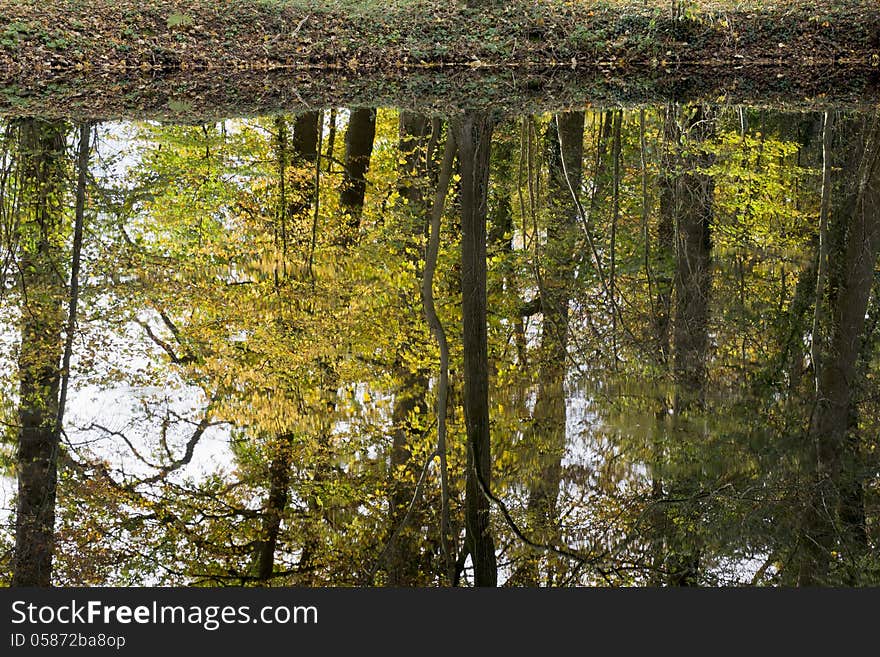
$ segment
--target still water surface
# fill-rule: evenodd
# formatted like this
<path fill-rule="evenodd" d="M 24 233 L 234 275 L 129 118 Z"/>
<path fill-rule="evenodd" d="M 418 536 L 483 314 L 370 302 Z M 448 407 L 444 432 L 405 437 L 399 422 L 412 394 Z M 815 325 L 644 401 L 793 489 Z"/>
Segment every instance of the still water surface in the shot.
<path fill-rule="evenodd" d="M 878 584 L 878 537 L 878 250 L 880 246 L 880 124 L 876 115 L 833 110 L 789 114 L 760 108 L 671 104 L 631 109 L 591 109 L 522 117 L 467 113 L 443 119 L 390 108 L 344 108 L 189 125 L 126 122 L 80 127 L 61 121 L 19 120 L 2 123 L 2 395 L 5 421 L 4 570 L 10 571 L 16 531 L 16 444 L 25 415 L 38 425 L 57 415 L 74 260 L 77 179 L 84 193 L 78 303 L 60 451 L 54 577 L 58 584 L 444 585 L 492 576 L 505 585 L 599 585 Z M 85 180 L 78 176 L 82 134 L 90 138 Z"/>

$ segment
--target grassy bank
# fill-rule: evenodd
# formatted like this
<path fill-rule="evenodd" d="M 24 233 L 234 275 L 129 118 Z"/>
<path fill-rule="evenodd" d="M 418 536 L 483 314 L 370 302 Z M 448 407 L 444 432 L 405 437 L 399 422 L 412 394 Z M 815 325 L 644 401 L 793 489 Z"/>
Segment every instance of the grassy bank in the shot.
<path fill-rule="evenodd" d="M 511 0 L 482 9 L 470 9 L 446 0 L 189 0 L 0 0 L 0 71 L 160 69 L 313 68 L 367 71 L 444 66 L 509 67 L 610 65 L 615 67 L 693 64 L 770 64 L 803 67 L 819 63 L 876 66 L 880 33 L 880 4 L 875 0 L 709 1 L 684 2 L 677 18 L 669 1 L 639 0 Z"/>

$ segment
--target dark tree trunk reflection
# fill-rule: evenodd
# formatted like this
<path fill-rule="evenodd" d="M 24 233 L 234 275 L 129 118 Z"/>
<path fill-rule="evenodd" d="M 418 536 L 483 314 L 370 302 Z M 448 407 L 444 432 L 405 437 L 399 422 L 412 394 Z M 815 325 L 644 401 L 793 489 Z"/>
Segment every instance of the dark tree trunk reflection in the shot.
<path fill-rule="evenodd" d="M 351 110 L 348 126 L 345 137 L 345 149 L 342 185 L 340 191 L 340 203 L 348 217 L 348 228 L 354 240 L 359 228 L 367 185 L 366 176 L 372 154 L 376 128 L 376 110 L 372 108 L 356 108 Z"/>
<path fill-rule="evenodd" d="M 19 379 L 18 491 L 13 579 L 13 586 L 47 586 L 51 585 L 60 431 L 58 414 L 66 285 L 62 273 L 66 270 L 63 260 L 65 189 L 67 185 L 67 168 L 65 146 L 67 128 L 64 124 L 28 119 L 15 125 L 18 135 L 18 169 L 21 201 L 19 219 L 21 314 L 20 324 Z"/>
<path fill-rule="evenodd" d="M 490 505 L 483 486 L 491 486 L 491 466 L 488 384 L 489 380 L 487 329 L 487 287 L 486 236 L 489 159 L 494 121 L 488 114 L 467 113 L 456 121 L 455 127 L 459 149 L 459 168 L 461 179 L 461 219 L 462 223 L 461 274 L 464 363 L 464 408 L 468 445 L 468 458 L 466 492 L 466 514 L 467 543 L 474 566 L 474 579 L 476 586 L 497 586 L 497 572 L 495 546 L 490 521 Z"/>
<path fill-rule="evenodd" d="M 660 278 L 658 312 L 655 320 L 660 362 L 667 363 L 669 321 L 672 325 L 671 365 L 674 390 L 671 409 L 661 408 L 660 412 L 672 411 L 672 432 L 667 434 L 667 454 L 685 454 L 691 449 L 697 449 L 704 432 L 699 426 L 705 422 L 707 376 L 709 349 L 709 316 L 712 281 L 711 262 L 714 180 L 705 170 L 712 160 L 704 151 L 705 143 L 714 133 L 714 120 L 710 110 L 704 107 L 682 109 L 672 106 L 666 109 L 664 132 L 669 153 L 661 183 L 659 240 L 661 258 L 668 254 L 668 240 L 673 238 L 675 263 L 671 290 Z M 691 586 L 699 583 L 700 573 L 699 518 L 687 502 L 673 507 L 662 521 L 664 528 L 666 583 L 677 586 Z M 655 497 L 660 489 L 676 498 L 686 498 L 698 492 L 701 485 L 698 466 L 683 464 L 675 467 L 665 480 L 654 479 Z M 674 299 L 671 319 L 666 311 L 670 291 Z M 667 426 L 665 416 L 659 428 Z M 689 441 L 698 441 L 693 448 Z"/>
<path fill-rule="evenodd" d="M 819 334 L 814 334 L 816 361 L 816 399 L 808 434 L 815 451 L 815 484 L 808 501 L 798 561 L 798 582 L 802 585 L 830 584 L 839 581 L 832 578 L 832 565 L 837 559 L 847 564 L 842 579 L 854 584 L 858 579 L 860 559 L 867 551 L 862 475 L 864 469 L 857 430 L 857 413 L 853 401 L 859 386 L 858 361 L 863 341 L 866 314 L 880 242 L 880 115 L 839 119 L 836 143 L 841 163 L 832 183 L 833 201 L 828 221 L 828 274 L 826 287 L 816 299 L 817 307 L 824 308 L 824 321 L 818 324 Z"/>

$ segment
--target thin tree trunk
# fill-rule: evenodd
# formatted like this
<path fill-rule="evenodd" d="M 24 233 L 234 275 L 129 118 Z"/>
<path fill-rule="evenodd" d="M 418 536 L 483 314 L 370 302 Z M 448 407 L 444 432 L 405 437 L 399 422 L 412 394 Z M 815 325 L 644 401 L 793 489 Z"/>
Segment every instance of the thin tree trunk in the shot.
<path fill-rule="evenodd" d="M 438 344 L 440 358 L 437 391 L 437 452 L 440 462 L 441 488 L 441 548 L 448 583 L 453 584 L 456 578 L 456 559 L 454 542 L 450 530 L 450 499 L 448 477 L 446 436 L 448 395 L 449 385 L 448 377 L 450 354 L 445 330 L 436 311 L 433 292 L 433 280 L 438 258 L 441 222 L 447 192 L 450 182 L 455 151 L 454 138 L 450 132 L 446 145 L 430 219 L 430 227 L 421 292 L 423 306 L 427 322 Z"/>
<path fill-rule="evenodd" d="M 621 136 L 622 110 L 617 110 L 614 115 L 612 133 L 612 211 L 610 231 L 610 242 L 609 291 L 611 308 L 610 308 L 612 323 L 612 363 L 616 372 L 618 364 L 618 313 L 616 309 L 617 300 L 616 293 L 616 251 L 617 245 L 616 236 L 620 210 L 620 200 L 619 196 L 620 178 Z"/>
<path fill-rule="evenodd" d="M 65 331 L 65 339 L 61 370 L 61 380 L 59 396 L 58 415 L 56 423 L 59 434 L 62 430 L 70 377 L 70 363 L 72 356 L 74 336 L 76 330 L 79 298 L 79 279 L 83 238 L 86 195 L 86 188 L 88 173 L 90 145 L 91 123 L 80 124 L 77 166 L 77 182 L 75 196 L 75 213 L 72 246 L 67 325 Z"/>
<path fill-rule="evenodd" d="M 656 292 L 654 326 L 659 361 L 665 368 L 670 361 L 671 345 L 670 335 L 673 282 L 676 215 L 678 211 L 678 199 L 676 193 L 676 180 L 677 172 L 681 165 L 678 161 L 681 137 L 677 122 L 677 107 L 669 104 L 665 109 L 664 124 L 664 143 L 659 184 L 659 216 L 657 238 L 658 247 L 654 265 L 655 269 Z"/>
<path fill-rule="evenodd" d="M 829 159 L 831 155 L 832 120 L 830 111 L 826 110 L 823 116 L 822 137 L 822 183 L 819 222 L 819 246 L 816 273 L 816 282 L 814 314 L 811 333 L 811 359 L 813 368 L 815 389 L 818 394 L 820 374 L 821 331 L 824 307 L 822 300 L 824 294 L 829 265 L 828 220 L 831 189 L 831 165 Z"/>
<path fill-rule="evenodd" d="M 326 170 L 330 171 L 332 168 L 335 156 L 335 143 L 337 131 L 337 109 L 334 107 L 330 109 L 328 121 L 329 125 L 328 132 L 328 136 L 326 152 L 327 160 Z"/>

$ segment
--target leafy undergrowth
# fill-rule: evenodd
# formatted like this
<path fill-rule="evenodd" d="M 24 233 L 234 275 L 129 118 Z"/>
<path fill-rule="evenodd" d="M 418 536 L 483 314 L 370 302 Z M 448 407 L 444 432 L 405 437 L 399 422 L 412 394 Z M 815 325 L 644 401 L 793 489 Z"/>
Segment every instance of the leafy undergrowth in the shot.
<path fill-rule="evenodd" d="M 353 70 L 396 69 L 444 65 L 507 66 L 587 65 L 602 62 L 621 66 L 645 64 L 661 67 L 674 63 L 765 62 L 804 66 L 817 61 L 867 65 L 876 64 L 880 26 L 880 4 L 875 0 L 770 2 L 709 0 L 673 3 L 638 0 L 511 0 L 474 10 L 446 0 L 209 0 L 0 0 L 0 49 L 0 70 L 251 68 L 344 68 Z"/>

